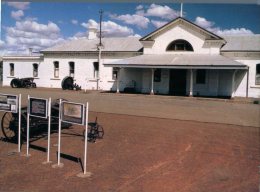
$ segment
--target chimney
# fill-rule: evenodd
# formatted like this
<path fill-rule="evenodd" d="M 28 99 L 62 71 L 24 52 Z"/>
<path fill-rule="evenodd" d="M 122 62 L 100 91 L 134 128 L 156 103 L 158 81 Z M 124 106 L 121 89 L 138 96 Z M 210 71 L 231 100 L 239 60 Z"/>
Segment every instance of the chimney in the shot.
<path fill-rule="evenodd" d="M 28 52 L 29 50 L 29 55 L 32 55 L 32 48 L 29 48 Z"/>
<path fill-rule="evenodd" d="M 88 39 L 90 40 L 98 38 L 97 37 L 97 29 L 93 27 L 89 27 L 88 30 Z"/>

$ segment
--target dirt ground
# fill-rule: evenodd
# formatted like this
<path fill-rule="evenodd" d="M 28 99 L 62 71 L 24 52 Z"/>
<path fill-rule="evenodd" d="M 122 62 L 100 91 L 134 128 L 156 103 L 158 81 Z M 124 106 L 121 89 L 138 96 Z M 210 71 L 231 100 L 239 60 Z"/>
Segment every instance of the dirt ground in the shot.
<path fill-rule="evenodd" d="M 15 94 L 22 93 L 22 105 L 26 107 L 28 94 L 35 97 L 58 99 L 62 98 L 77 102 L 90 102 L 90 120 L 94 121 L 97 116 L 98 121 L 104 128 L 105 133 L 104 138 L 99 140 L 95 143 L 88 143 L 87 171 L 92 173 L 92 177 L 80 178 L 76 175 L 83 172 L 82 167 L 84 146 L 83 127 L 75 126 L 62 130 L 61 144 L 61 162 L 65 167 L 53 169 L 52 165 L 57 163 L 57 132 L 51 134 L 51 157 L 52 164 L 42 164 L 46 159 L 47 137 L 43 132 L 30 140 L 30 157 L 23 156 L 26 152 L 26 143 L 22 143 L 22 153 L 16 153 L 17 144 L 5 141 L 0 130 L 0 192 L 6 192 L 71 191 L 110 192 L 140 191 L 147 192 L 159 191 L 166 192 L 176 191 L 181 192 L 218 192 L 222 191 L 229 192 L 257 192 L 260 184 L 259 176 L 260 154 L 260 104 L 253 104 L 253 100 L 226 100 L 163 96 L 117 94 L 94 92 L 83 92 L 63 91 L 59 89 L 12 89 L 8 87 L 1 87 L 0 93 Z M 0 119 L 4 113 L 0 112 Z M 47 131 L 47 126 L 42 129 Z"/>
<path fill-rule="evenodd" d="M 51 138 L 51 156 L 52 164 L 43 165 L 47 155 L 42 149 L 47 147 L 47 138 L 43 137 L 31 142 L 30 157 L 25 157 L 13 152 L 17 148 L 17 144 L 5 142 L 1 134 L 0 147 L 0 191 L 36 192 L 41 191 L 69 191 L 116 192 L 127 191 L 135 192 L 139 191 L 150 192 L 170 192 L 174 191 L 183 192 L 236 192 L 240 191 L 247 192 L 257 192 L 259 185 L 259 162 L 260 158 L 259 151 L 260 147 L 259 140 L 260 136 L 259 127 L 251 127 L 213 123 L 207 123 L 158 118 L 143 117 L 115 114 L 91 112 L 89 117 L 92 121 L 97 117 L 100 124 L 104 127 L 105 133 L 104 138 L 99 140 L 95 143 L 88 143 L 88 150 L 87 171 L 91 172 L 92 176 L 88 178 L 80 178 L 75 175 L 83 171 L 79 159 L 83 160 L 84 143 L 82 134 L 83 128 L 79 126 L 74 126 L 69 129 L 62 129 L 61 151 L 64 155 L 61 160 L 65 167 L 53 169 L 51 165 L 57 163 L 56 153 L 57 149 L 57 133 L 52 133 Z M 26 152 L 26 146 L 22 145 L 22 154 Z"/>

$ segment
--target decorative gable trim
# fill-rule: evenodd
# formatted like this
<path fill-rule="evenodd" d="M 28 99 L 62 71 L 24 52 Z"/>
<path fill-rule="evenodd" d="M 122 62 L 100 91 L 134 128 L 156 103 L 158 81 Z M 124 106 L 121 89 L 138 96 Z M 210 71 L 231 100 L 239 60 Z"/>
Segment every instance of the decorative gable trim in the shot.
<path fill-rule="evenodd" d="M 149 41 L 154 40 L 154 38 L 158 36 L 168 30 L 168 29 L 173 27 L 179 24 L 181 24 L 185 26 L 189 27 L 198 32 L 204 35 L 207 39 L 218 40 L 224 40 L 224 39 L 217 35 L 195 24 L 181 17 L 179 17 L 161 27 L 151 33 L 140 39 L 140 41 Z"/>

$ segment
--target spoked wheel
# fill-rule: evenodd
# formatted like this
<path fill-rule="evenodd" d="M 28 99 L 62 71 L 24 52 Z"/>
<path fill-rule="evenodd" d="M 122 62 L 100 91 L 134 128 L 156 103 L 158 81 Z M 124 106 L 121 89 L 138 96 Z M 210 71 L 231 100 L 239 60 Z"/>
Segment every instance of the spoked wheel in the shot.
<path fill-rule="evenodd" d="M 93 142 L 97 139 L 102 139 L 104 135 L 104 130 L 102 126 L 95 123 L 91 124 L 93 123 L 90 123 L 88 129 L 88 141 L 92 141 Z M 85 129 L 83 132 L 83 137 L 85 137 Z"/>
<path fill-rule="evenodd" d="M 102 139 L 104 135 L 104 130 L 102 126 L 101 125 L 97 125 L 97 137 L 98 139 Z"/>
<path fill-rule="evenodd" d="M 6 112 L 3 116 L 2 118 L 1 125 L 2 130 L 3 134 L 8 141 L 16 141 L 18 136 L 18 114 L 13 113 L 9 112 Z M 23 114 L 21 117 L 21 127 L 22 136 L 24 133 L 25 128 L 26 130 L 26 118 Z"/>

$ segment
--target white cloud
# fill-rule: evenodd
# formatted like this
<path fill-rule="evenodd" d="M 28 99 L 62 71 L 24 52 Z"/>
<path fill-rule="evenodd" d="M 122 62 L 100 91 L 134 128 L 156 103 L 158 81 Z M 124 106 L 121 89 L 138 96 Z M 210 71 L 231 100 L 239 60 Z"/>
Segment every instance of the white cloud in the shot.
<path fill-rule="evenodd" d="M 6 54 L 15 53 L 17 54 L 22 53 L 26 53 L 29 47 L 36 51 L 39 51 L 48 47 L 50 47 L 54 45 L 63 41 L 64 41 L 60 33 L 60 29 L 59 28 L 55 23 L 51 22 L 47 24 L 42 24 L 32 20 L 27 20 L 23 21 L 17 21 L 14 27 L 7 27 L 5 28 L 6 32 L 4 48 Z"/>
<path fill-rule="evenodd" d="M 12 11 L 11 13 L 11 17 L 15 19 L 16 20 L 20 20 L 22 16 L 23 17 L 24 16 L 24 12 L 21 10 L 17 10 L 19 11 Z"/>
<path fill-rule="evenodd" d="M 136 10 L 139 10 L 144 9 L 143 5 L 138 5 L 136 8 Z"/>
<path fill-rule="evenodd" d="M 77 33 L 73 35 L 74 36 L 67 38 L 70 40 L 80 39 L 86 37 L 87 36 L 86 32 L 77 32 Z"/>
<path fill-rule="evenodd" d="M 169 22 L 164 21 L 152 20 L 151 19 L 151 23 L 157 28 L 159 28 L 164 25 L 168 23 Z"/>
<path fill-rule="evenodd" d="M 221 36 L 222 35 L 252 35 L 254 34 L 251 30 L 243 28 L 235 28 L 230 29 L 226 29 L 217 31 L 216 33 Z"/>
<path fill-rule="evenodd" d="M 180 14 L 180 12 L 173 9 L 168 6 L 165 5 L 165 6 L 155 4 L 151 4 L 147 10 L 146 9 L 146 13 L 144 10 L 144 14 L 145 16 L 149 16 L 158 17 L 164 19 L 169 19 L 169 20 L 177 18 Z M 139 15 L 141 12 L 141 10 L 139 10 Z"/>
<path fill-rule="evenodd" d="M 8 5 L 12 7 L 20 10 L 24 10 L 29 8 L 30 2 L 7 2 Z"/>
<path fill-rule="evenodd" d="M 71 22 L 72 24 L 77 25 L 78 24 L 78 20 L 74 19 L 72 19 Z"/>
<path fill-rule="evenodd" d="M 89 28 L 98 28 L 98 24 L 99 25 L 95 20 L 91 19 L 89 19 L 87 23 L 83 23 L 80 25 L 88 29 Z"/>
<path fill-rule="evenodd" d="M 106 37 L 125 37 L 134 35 L 134 33 L 133 29 L 129 28 L 125 26 L 122 26 L 112 21 L 104 21 L 102 22 L 102 26 L 103 36 Z M 82 23 L 81 25 L 86 28 L 93 27 L 98 29 L 99 28 L 99 24 L 94 20 L 90 19 L 87 23 Z"/>
<path fill-rule="evenodd" d="M 131 25 L 135 25 L 140 28 L 144 28 L 143 29 L 147 28 L 150 21 L 149 19 L 141 15 L 133 14 L 134 15 L 126 14 L 124 15 L 111 15 L 109 16 L 113 19 L 122 21 L 127 24 Z"/>
<path fill-rule="evenodd" d="M 215 23 L 211 21 L 209 21 L 205 18 L 201 17 L 197 17 L 194 23 L 209 31 L 210 31 L 220 36 L 225 35 L 250 35 L 254 34 L 251 30 L 243 28 L 236 28 L 226 29 L 222 29 L 219 27 L 214 27 Z"/>
<path fill-rule="evenodd" d="M 196 17 L 195 22 L 194 23 L 202 27 L 203 28 L 208 29 L 206 28 L 211 28 L 214 24 L 214 22 L 208 21 L 204 18 L 202 17 Z"/>

